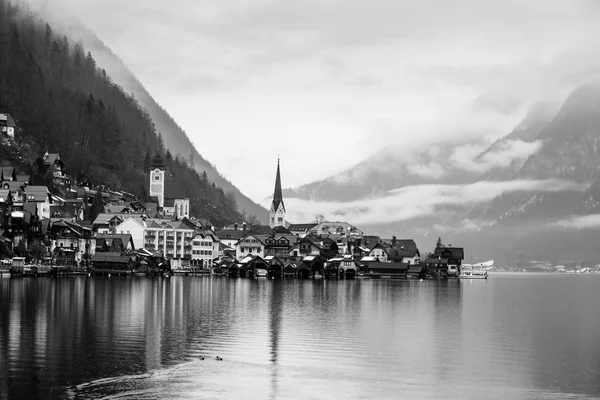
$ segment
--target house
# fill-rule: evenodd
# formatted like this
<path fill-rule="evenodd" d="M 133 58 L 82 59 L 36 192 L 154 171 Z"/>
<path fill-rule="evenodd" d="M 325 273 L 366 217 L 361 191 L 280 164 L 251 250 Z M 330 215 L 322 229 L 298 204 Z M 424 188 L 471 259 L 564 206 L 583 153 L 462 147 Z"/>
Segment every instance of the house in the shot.
<path fill-rule="evenodd" d="M 179 220 L 190 217 L 190 198 L 177 198 L 165 197 L 164 202 L 163 210 L 166 215 L 172 216 L 173 219 Z"/>
<path fill-rule="evenodd" d="M 144 247 L 151 250 L 160 251 L 169 262 L 172 268 L 180 268 L 190 265 L 192 257 L 192 240 L 195 234 L 195 225 L 185 218 L 179 221 L 173 221 L 157 219 L 150 219 L 146 220 L 146 227 L 144 237 Z"/>
<path fill-rule="evenodd" d="M 106 252 L 111 252 L 123 254 L 130 253 L 136 249 L 134 242 L 131 234 L 114 234 L 110 233 L 108 234 L 100 234 L 96 235 L 95 246 L 95 253 Z"/>
<path fill-rule="evenodd" d="M 461 264 L 464 259 L 464 249 L 460 247 L 436 247 L 434 251 L 433 258 L 443 259 L 447 259 L 448 271 L 448 276 L 455 276 L 459 274 Z"/>
<path fill-rule="evenodd" d="M 274 232 L 271 236 L 266 237 L 264 241 L 265 245 L 265 256 L 270 256 L 277 257 L 282 260 L 287 260 L 290 256 L 290 251 L 296 243 L 297 237 L 293 235 L 278 235 L 276 236 Z"/>
<path fill-rule="evenodd" d="M 236 257 L 239 261 L 250 255 L 251 256 L 257 255 L 264 259 L 265 253 L 265 236 L 261 236 L 250 233 L 248 233 L 238 240 L 235 245 L 236 253 Z"/>
<path fill-rule="evenodd" d="M 0 113 L 0 132 L 1 132 L 12 138 L 14 138 L 16 126 L 15 122 L 12 116 L 9 114 Z"/>
<path fill-rule="evenodd" d="M 59 220 L 52 223 L 50 230 L 50 234 L 52 238 L 51 252 L 55 254 L 57 258 L 57 264 L 62 265 L 78 266 L 89 263 L 90 257 L 95 253 L 96 244 L 96 239 L 92 235 L 92 230 L 79 224 L 63 220 Z"/>
<path fill-rule="evenodd" d="M 380 261 L 378 262 L 384 262 L 382 263 L 388 262 L 388 250 L 382 243 L 376 242 L 371 248 L 369 253 L 368 254 L 369 257 L 376 258 Z"/>
<path fill-rule="evenodd" d="M 365 233 L 347 222 L 338 221 L 336 222 L 324 222 L 317 225 L 308 231 L 314 233 L 318 236 L 333 234 L 337 234 L 343 236 L 361 236 Z"/>
<path fill-rule="evenodd" d="M 304 257 L 308 255 L 320 255 L 323 248 L 321 244 L 309 237 L 304 237 L 299 240 L 292 248 L 290 252 L 290 256 L 295 257 Z"/>
<path fill-rule="evenodd" d="M 236 223 L 233 229 L 221 229 L 216 232 L 220 240 L 224 245 L 235 249 L 236 243 L 243 237 L 248 233 L 245 229 L 241 230 L 237 229 L 237 225 Z"/>
<path fill-rule="evenodd" d="M 46 219 L 50 219 L 50 206 L 52 201 L 50 193 L 46 186 L 27 186 L 25 189 L 25 196 L 26 202 L 32 203 L 36 203 L 37 214 L 39 218 Z"/>
<path fill-rule="evenodd" d="M 127 234 L 131 235 L 134 246 L 134 248 L 144 248 L 145 244 L 145 230 L 147 225 L 145 220 L 140 217 L 133 216 L 129 217 L 122 217 L 126 219 L 115 227 L 113 232 L 117 234 Z"/>
<path fill-rule="evenodd" d="M 115 232 L 116 227 L 122 223 L 125 219 L 130 217 L 130 215 L 120 214 L 100 213 L 92 223 L 93 231 L 97 233 L 108 233 Z"/>
<path fill-rule="evenodd" d="M 263 270 L 268 274 L 269 263 L 260 256 L 255 254 L 253 255 L 249 255 L 240 260 L 239 264 L 239 272 L 240 276 L 257 277 L 257 270 Z"/>
<path fill-rule="evenodd" d="M 219 253 L 220 243 L 218 236 L 213 232 L 209 230 L 204 230 L 197 233 L 192 239 L 191 266 L 212 268 L 215 260 L 218 256 Z"/>
<path fill-rule="evenodd" d="M 384 242 L 389 246 L 387 249 L 387 253 L 388 261 L 392 262 L 399 263 L 415 264 L 420 262 L 420 253 L 413 239 L 404 239 L 398 240 L 395 236 L 389 241 Z"/>
<path fill-rule="evenodd" d="M 129 274 L 133 272 L 135 257 L 130 255 L 122 255 L 118 253 L 98 253 L 91 257 L 91 269 L 93 274 Z"/>
<path fill-rule="evenodd" d="M 290 224 L 287 229 L 293 234 L 298 236 L 301 238 L 307 235 L 310 230 L 314 228 L 319 224 L 315 223 L 307 223 L 305 224 Z"/>

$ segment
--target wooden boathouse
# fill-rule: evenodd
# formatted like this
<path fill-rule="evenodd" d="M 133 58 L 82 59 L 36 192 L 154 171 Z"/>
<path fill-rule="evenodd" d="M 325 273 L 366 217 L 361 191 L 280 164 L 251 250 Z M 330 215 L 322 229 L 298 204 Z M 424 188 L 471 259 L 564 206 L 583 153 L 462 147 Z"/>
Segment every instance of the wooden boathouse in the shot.
<path fill-rule="evenodd" d="M 108 253 L 96 253 L 92 258 L 92 265 L 91 270 L 92 274 L 99 275 L 113 274 L 122 275 L 132 274 L 134 270 L 134 256 L 128 255 L 122 255 L 119 253 Z"/>

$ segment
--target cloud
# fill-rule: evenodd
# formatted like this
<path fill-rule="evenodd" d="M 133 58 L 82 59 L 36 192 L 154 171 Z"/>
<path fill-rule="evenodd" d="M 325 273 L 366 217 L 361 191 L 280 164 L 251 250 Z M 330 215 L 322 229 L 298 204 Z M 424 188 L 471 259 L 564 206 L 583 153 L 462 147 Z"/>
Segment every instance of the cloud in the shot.
<path fill-rule="evenodd" d="M 440 164 L 433 162 L 433 163 L 414 165 L 410 165 L 406 168 L 410 173 L 416 176 L 424 178 L 438 179 L 446 175 L 447 171 Z"/>
<path fill-rule="evenodd" d="M 367 224 L 386 223 L 409 220 L 414 218 L 439 215 L 446 212 L 445 207 L 468 206 L 490 201 L 503 194 L 514 192 L 527 192 L 540 191 L 545 192 L 568 191 L 584 191 L 587 186 L 561 180 L 552 179 L 548 180 L 521 180 L 498 182 L 482 181 L 466 185 L 419 185 L 403 187 L 389 191 L 385 196 L 369 199 L 346 202 L 317 202 L 291 198 L 285 200 L 289 219 L 296 222 L 311 221 L 317 213 L 325 215 L 328 219 L 346 220 L 358 224 Z"/>
<path fill-rule="evenodd" d="M 556 221 L 549 223 L 550 226 L 563 228 L 584 229 L 594 229 L 600 227 L 600 214 L 595 214 L 591 215 L 579 216 L 574 216 L 564 219 Z"/>
<path fill-rule="evenodd" d="M 463 219 L 459 224 L 450 226 L 451 225 L 435 224 L 433 225 L 433 229 L 438 232 L 447 232 L 458 233 L 473 232 L 478 231 L 485 227 L 493 224 L 492 222 L 486 221 L 479 221 L 468 219 Z"/>
<path fill-rule="evenodd" d="M 538 151 L 542 146 L 542 141 L 528 142 L 517 140 L 504 140 L 497 143 L 488 151 L 481 153 L 481 149 L 477 146 L 473 145 L 462 146 L 455 149 L 450 158 L 451 163 L 455 168 L 480 173 L 486 172 L 494 168 L 504 168 L 510 166 L 513 161 L 520 160 L 525 160 Z"/>

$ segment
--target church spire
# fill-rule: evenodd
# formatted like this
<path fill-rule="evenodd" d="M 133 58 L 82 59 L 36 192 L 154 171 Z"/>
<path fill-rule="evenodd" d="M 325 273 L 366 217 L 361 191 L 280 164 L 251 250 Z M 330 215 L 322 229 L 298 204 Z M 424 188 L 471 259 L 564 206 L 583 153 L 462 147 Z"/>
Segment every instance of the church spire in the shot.
<path fill-rule="evenodd" d="M 283 199 L 281 183 L 280 169 L 280 165 L 279 156 L 278 159 L 276 177 L 272 205 L 272 209 L 277 210 L 277 208 L 278 210 L 280 203 L 283 207 L 285 211 L 285 207 L 283 203 Z"/>

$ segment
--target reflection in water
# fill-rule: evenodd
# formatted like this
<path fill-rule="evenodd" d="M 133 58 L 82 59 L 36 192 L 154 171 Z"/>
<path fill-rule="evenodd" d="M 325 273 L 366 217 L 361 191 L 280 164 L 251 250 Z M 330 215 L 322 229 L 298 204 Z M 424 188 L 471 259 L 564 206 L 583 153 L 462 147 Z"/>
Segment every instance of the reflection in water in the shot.
<path fill-rule="evenodd" d="M 195 277 L 153 278 L 82 277 L 57 279 L 38 278 L 2 279 L 0 285 L 0 398 L 103 398 L 109 396 L 134 399 L 261 398 L 362 399 L 366 398 L 535 399 L 600 396 L 600 313 L 596 312 L 600 299 L 600 276 L 522 277 L 491 276 L 487 282 L 362 280 L 348 281 L 257 280 Z M 215 361 L 217 354 L 225 360 Z"/>

